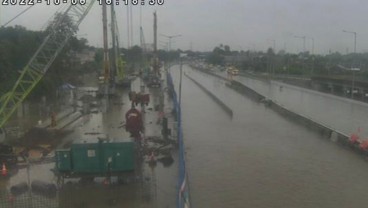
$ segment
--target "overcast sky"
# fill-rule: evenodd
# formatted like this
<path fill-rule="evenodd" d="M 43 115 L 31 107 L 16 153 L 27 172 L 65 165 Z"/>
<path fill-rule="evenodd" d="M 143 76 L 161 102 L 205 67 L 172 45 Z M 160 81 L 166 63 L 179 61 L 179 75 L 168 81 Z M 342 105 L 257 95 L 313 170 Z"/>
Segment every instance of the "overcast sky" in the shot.
<path fill-rule="evenodd" d="M 152 42 L 153 36 L 153 13 L 156 9 L 158 16 L 158 29 L 160 34 L 175 35 L 179 34 L 183 36 L 173 39 L 172 48 L 190 49 L 202 51 L 211 50 L 216 46 L 222 43 L 230 46 L 232 50 L 246 50 L 250 49 L 265 50 L 276 42 L 276 50 L 285 49 L 289 52 L 295 53 L 303 50 L 303 40 L 294 36 L 306 36 L 315 39 L 315 53 L 327 54 L 329 50 L 344 53 L 354 51 L 354 38 L 353 34 L 341 32 L 345 30 L 357 32 L 357 52 L 368 52 L 368 0 L 362 0 L 165 0 L 163 6 L 133 6 L 134 30 L 134 44 L 139 44 L 140 9 L 142 12 L 142 25 L 144 29 L 146 42 Z M 101 6 L 97 2 L 80 27 L 79 34 L 88 39 L 91 45 L 102 46 L 102 23 Z M 46 25 L 47 21 L 59 7 L 42 4 L 38 4 L 10 25 L 18 24 L 34 30 L 39 30 Z M 127 46 L 126 7 L 120 4 L 116 8 L 122 45 Z M 26 6 L 0 6 L 1 25 L 26 8 Z M 312 51 L 312 39 L 306 39 L 306 49 Z M 168 41 L 163 36 L 159 36 L 159 41 Z"/>

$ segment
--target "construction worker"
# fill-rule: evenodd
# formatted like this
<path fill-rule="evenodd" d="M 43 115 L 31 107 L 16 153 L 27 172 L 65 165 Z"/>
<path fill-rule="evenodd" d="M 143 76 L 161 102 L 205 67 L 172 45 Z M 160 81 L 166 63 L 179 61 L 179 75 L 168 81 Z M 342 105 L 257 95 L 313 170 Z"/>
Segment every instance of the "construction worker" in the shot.
<path fill-rule="evenodd" d="M 56 113 L 53 111 L 51 114 L 51 127 L 55 127 L 56 125 Z"/>

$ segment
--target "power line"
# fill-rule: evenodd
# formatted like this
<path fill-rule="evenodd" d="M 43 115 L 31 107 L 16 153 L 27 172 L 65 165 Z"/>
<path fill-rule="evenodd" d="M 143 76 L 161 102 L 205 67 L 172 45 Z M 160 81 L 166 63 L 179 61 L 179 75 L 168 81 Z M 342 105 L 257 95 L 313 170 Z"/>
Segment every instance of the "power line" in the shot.
<path fill-rule="evenodd" d="M 32 7 L 35 5 L 32 5 L 30 6 L 21 12 L 13 18 L 1 26 L 2 27 L 4 27 L 13 21 L 26 12 Z"/>

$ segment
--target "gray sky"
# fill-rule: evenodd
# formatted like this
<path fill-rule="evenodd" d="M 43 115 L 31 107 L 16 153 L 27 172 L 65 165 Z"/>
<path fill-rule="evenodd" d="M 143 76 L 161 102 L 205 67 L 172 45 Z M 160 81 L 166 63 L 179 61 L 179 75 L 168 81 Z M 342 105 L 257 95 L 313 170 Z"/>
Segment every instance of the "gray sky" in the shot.
<path fill-rule="evenodd" d="M 343 29 L 357 32 L 357 52 L 363 52 L 368 51 L 368 29 L 367 25 L 368 13 L 368 1 L 364 0 L 221 0 L 165 0 L 164 5 L 160 6 L 133 6 L 134 30 L 134 43 L 139 45 L 139 20 L 140 9 L 142 9 L 142 23 L 144 30 L 146 42 L 152 42 L 153 26 L 153 13 L 155 9 L 158 14 L 158 25 L 159 33 L 170 35 L 182 34 L 172 42 L 172 48 L 189 49 L 191 41 L 193 50 L 211 50 L 220 43 L 229 45 L 232 50 L 246 50 L 250 49 L 265 50 L 273 45 L 273 39 L 276 43 L 276 50 L 285 49 L 289 52 L 300 52 L 303 48 L 303 41 L 293 36 L 301 36 L 313 37 L 315 41 L 315 53 L 328 53 L 329 49 L 343 53 L 352 52 L 354 47 L 353 34 L 343 33 Z M 38 30 L 45 26 L 47 21 L 59 7 L 42 4 L 34 7 L 10 25 L 19 24 L 31 29 Z M 102 26 L 101 7 L 97 2 L 80 27 L 79 34 L 85 34 L 91 45 L 102 46 Z M 120 4 L 117 8 L 120 37 L 123 46 L 127 45 L 126 7 Z M 27 7 L 25 6 L 1 6 L 0 10 L 1 22 L 2 24 Z M 307 38 L 306 49 L 312 51 L 312 41 Z M 164 37 L 159 36 L 160 41 L 168 41 Z"/>

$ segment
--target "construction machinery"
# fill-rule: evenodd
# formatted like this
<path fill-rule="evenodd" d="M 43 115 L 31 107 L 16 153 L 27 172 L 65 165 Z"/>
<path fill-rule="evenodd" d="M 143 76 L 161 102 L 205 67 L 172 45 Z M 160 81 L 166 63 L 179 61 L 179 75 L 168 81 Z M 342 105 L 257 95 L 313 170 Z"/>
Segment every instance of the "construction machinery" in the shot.
<path fill-rule="evenodd" d="M 90 10 L 95 1 L 91 0 L 87 0 L 85 4 L 71 5 L 53 21 L 50 23 L 45 32 L 47 34 L 42 43 L 26 65 L 21 71 L 21 74 L 11 90 L 0 97 L 0 143 L 5 142 L 6 133 L 3 127 L 10 118 L 17 108 L 27 97 L 47 72 L 54 61 L 68 41 L 76 32 L 79 25 Z M 65 24 L 67 19 L 72 25 Z"/>

